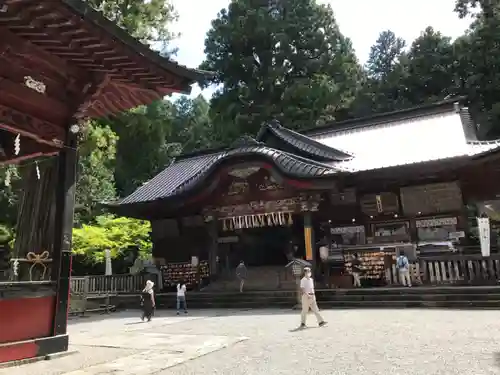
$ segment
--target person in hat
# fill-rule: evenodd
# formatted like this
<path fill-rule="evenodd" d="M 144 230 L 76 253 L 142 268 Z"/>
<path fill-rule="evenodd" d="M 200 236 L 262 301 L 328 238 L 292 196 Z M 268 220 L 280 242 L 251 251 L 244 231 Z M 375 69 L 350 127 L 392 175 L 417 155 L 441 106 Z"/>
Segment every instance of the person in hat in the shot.
<path fill-rule="evenodd" d="M 301 316 L 301 323 L 300 328 L 305 328 L 307 315 L 310 309 L 315 315 L 317 320 L 320 327 L 324 326 L 326 323 L 322 317 L 319 311 L 316 300 L 314 286 L 314 280 L 312 279 L 312 275 L 311 268 L 305 266 L 304 271 L 304 277 L 300 280 L 301 300 L 302 307 Z"/>
<path fill-rule="evenodd" d="M 155 299 L 153 287 L 154 287 L 154 282 L 147 280 L 146 285 L 141 294 L 142 304 L 142 311 L 141 320 L 147 319 L 148 322 L 151 321 L 153 314 L 155 306 Z"/>

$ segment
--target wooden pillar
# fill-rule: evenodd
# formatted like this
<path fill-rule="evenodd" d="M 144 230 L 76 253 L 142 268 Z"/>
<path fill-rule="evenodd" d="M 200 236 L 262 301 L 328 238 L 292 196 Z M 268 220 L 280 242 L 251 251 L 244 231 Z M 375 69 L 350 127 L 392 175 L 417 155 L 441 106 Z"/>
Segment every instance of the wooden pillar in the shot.
<path fill-rule="evenodd" d="M 304 234 L 305 246 L 306 260 L 311 263 L 314 271 L 315 265 L 315 247 L 314 230 L 312 222 L 312 212 L 308 211 L 303 213 L 304 225 Z"/>
<path fill-rule="evenodd" d="M 76 180 L 77 150 L 77 134 L 68 131 L 66 137 L 64 149 L 59 153 L 58 172 L 58 177 L 55 200 L 56 204 L 55 213 L 55 230 L 53 256 L 53 265 L 52 280 L 57 281 L 56 298 L 56 304 L 54 313 L 53 332 L 54 335 L 64 335 L 67 331 L 67 317 L 69 301 L 71 269 L 72 256 L 71 255 L 72 233 L 75 200 Z"/>
<path fill-rule="evenodd" d="M 210 276 L 217 274 L 217 263 L 216 259 L 218 251 L 218 234 L 217 219 L 213 217 L 207 224 L 207 229 L 209 233 L 209 268 Z"/>

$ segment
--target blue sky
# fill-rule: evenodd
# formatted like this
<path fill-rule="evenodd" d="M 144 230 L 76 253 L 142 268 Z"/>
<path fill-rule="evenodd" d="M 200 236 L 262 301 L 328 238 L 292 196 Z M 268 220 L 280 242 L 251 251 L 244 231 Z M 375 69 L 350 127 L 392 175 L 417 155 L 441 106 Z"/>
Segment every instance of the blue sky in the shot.
<path fill-rule="evenodd" d="M 470 23 L 470 19 L 460 20 L 453 10 L 455 0 L 422 0 L 418 2 L 391 0 L 319 0 L 319 2 L 328 3 L 332 6 L 338 23 L 343 34 L 351 38 L 358 57 L 363 64 L 366 60 L 371 47 L 381 31 L 390 29 L 410 43 L 428 26 L 432 26 L 444 34 L 454 38 L 460 36 Z M 175 59 L 180 63 L 195 68 L 204 60 L 204 43 L 205 35 L 217 13 L 229 4 L 231 0 L 171 0 L 179 15 L 179 20 L 172 28 L 181 35 L 174 44 L 180 49 Z M 198 95 L 201 90 L 197 87 L 193 87 L 192 96 Z M 208 98 L 212 95 L 210 89 L 202 93 Z"/>

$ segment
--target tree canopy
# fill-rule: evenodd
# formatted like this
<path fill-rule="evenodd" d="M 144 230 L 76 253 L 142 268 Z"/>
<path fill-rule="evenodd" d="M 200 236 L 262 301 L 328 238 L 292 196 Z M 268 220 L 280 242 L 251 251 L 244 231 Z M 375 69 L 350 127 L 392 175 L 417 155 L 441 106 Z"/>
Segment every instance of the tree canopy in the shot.
<path fill-rule="evenodd" d="M 165 99 L 110 118 L 90 122 L 80 147 L 79 175 L 77 189 L 77 209 L 74 250 L 90 263 L 102 262 L 104 249 L 109 248 L 116 257 L 129 246 L 137 246 L 144 252 L 150 251 L 147 223 L 104 215 L 97 203 L 124 197 L 149 180 L 182 153 L 227 145 L 246 133 L 254 136 L 263 122 L 274 119 L 293 129 L 309 128 L 327 122 L 391 111 L 431 102 L 455 95 L 466 95 L 473 115 L 480 125 L 480 136 L 484 138 L 499 137 L 500 130 L 500 0 L 456 0 L 456 17 L 473 17 L 473 22 L 462 36 L 453 40 L 430 25 L 413 41 L 406 41 L 390 30 L 382 30 L 375 40 L 365 65 L 359 63 L 349 37 L 341 32 L 331 7 L 319 4 L 316 0 L 275 0 L 264 2 L 253 0 L 231 0 L 228 7 L 221 10 L 207 31 L 205 43 L 205 58 L 200 67 L 215 72 L 214 76 L 203 85 L 215 84 L 219 88 L 209 102 L 202 96 L 194 98 L 182 97 L 174 101 Z M 167 52 L 175 35 L 171 32 L 171 24 L 178 16 L 168 0 L 86 0 L 91 5 L 137 38 Z M 0 223 L 10 230 L 16 223 L 16 210 L 22 167 L 1 167 L 0 184 L 5 185 L 0 193 Z"/>
<path fill-rule="evenodd" d="M 335 119 L 336 113 L 348 107 L 355 97 L 361 72 L 351 42 L 340 31 L 330 6 L 320 5 L 312 0 L 269 1 L 264 4 L 259 1 L 233 0 L 227 9 L 222 9 L 209 30 L 205 42 L 206 57 L 200 68 L 216 72 L 210 83 L 223 85 L 211 101 L 211 113 L 215 123 L 215 134 L 221 142 L 228 142 L 242 134 L 255 134 L 262 123 L 274 118 L 295 129 L 313 126 L 322 122 Z"/>
<path fill-rule="evenodd" d="M 170 1 L 168 0 L 86 0 L 92 7 L 101 12 L 109 19 L 117 24 L 129 33 L 144 43 L 150 44 L 155 43 L 160 43 L 163 51 L 166 49 L 175 36 L 169 29 L 172 22 L 177 20 L 177 15 Z"/>
<path fill-rule="evenodd" d="M 126 250 L 132 247 L 138 248 L 140 253 L 143 257 L 147 257 L 150 253 L 151 249 L 151 243 L 149 239 L 149 233 L 151 229 L 149 222 L 121 217 L 117 218 L 113 216 L 108 215 L 104 216 L 99 216 L 95 218 L 95 224 L 91 225 L 85 224 L 80 228 L 73 229 L 73 253 L 82 256 L 84 260 L 90 263 L 102 263 L 105 259 L 105 250 L 110 250 L 111 254 L 111 258 L 118 258 Z"/>

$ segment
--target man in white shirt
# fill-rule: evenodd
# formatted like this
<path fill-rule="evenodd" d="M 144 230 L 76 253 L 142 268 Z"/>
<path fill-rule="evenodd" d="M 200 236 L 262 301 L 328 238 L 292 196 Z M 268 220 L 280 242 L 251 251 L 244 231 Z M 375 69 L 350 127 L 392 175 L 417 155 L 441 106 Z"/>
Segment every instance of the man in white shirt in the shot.
<path fill-rule="evenodd" d="M 186 298 L 186 286 L 184 282 L 179 282 L 177 285 L 177 302 L 176 306 L 177 310 L 177 315 L 181 314 L 180 313 L 180 309 L 182 308 L 184 309 L 184 313 L 187 314 L 188 313 L 187 309 Z"/>
<path fill-rule="evenodd" d="M 301 323 L 300 328 L 305 328 L 307 315 L 310 309 L 312 310 L 316 317 L 320 327 L 326 324 L 319 312 L 315 296 L 314 281 L 311 276 L 311 269 L 308 267 L 304 267 L 304 276 L 300 282 L 300 290 L 302 295 L 301 300 L 302 305 L 301 318 Z"/>

